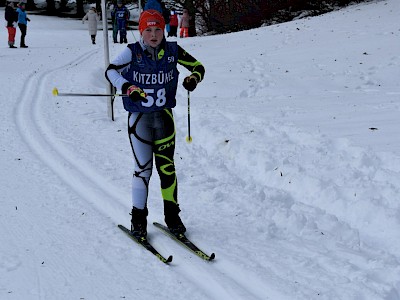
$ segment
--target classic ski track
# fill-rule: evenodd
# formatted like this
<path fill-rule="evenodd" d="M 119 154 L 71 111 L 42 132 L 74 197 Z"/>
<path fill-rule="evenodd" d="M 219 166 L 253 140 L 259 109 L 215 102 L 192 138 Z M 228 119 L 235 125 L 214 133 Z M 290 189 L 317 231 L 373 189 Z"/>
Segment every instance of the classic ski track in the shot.
<path fill-rule="evenodd" d="M 206 262 L 206 261 L 194 264 L 194 260 L 199 260 L 199 258 L 193 255 L 193 258 L 186 258 L 185 264 L 180 264 L 181 273 L 188 279 L 200 286 L 204 290 L 213 291 L 209 295 L 211 299 L 244 299 L 249 300 L 288 299 L 284 295 L 273 290 L 271 286 L 266 286 L 265 282 L 261 282 L 251 274 L 250 275 L 247 271 L 245 277 L 248 283 L 247 285 L 241 278 L 243 274 L 242 270 L 238 266 L 236 270 L 241 272 L 235 275 L 231 274 L 230 269 L 234 264 L 232 264 L 228 267 L 218 266 L 218 261 Z M 253 282 L 258 282 L 265 288 L 264 290 L 254 289 Z M 183 253 L 188 251 L 182 248 L 179 257 L 185 257 L 185 253 Z"/>
<path fill-rule="evenodd" d="M 51 92 L 46 90 L 46 81 L 55 72 L 75 64 L 79 64 L 98 51 L 93 49 L 78 58 L 64 65 L 38 73 L 34 72 L 30 75 L 20 96 L 20 101 L 16 107 L 14 116 L 19 134 L 39 160 L 48 167 L 65 183 L 82 198 L 90 203 L 105 216 L 113 218 L 116 223 L 120 214 L 126 211 L 125 205 L 115 195 L 119 193 L 111 184 L 100 177 L 91 167 L 81 160 L 63 145 L 58 140 L 46 124 L 45 120 L 40 116 L 40 105 L 44 95 Z M 201 286 L 206 290 L 210 291 L 210 286 L 214 287 L 209 295 L 212 299 L 216 299 L 223 295 L 231 299 L 237 299 L 238 295 L 249 296 L 250 290 L 242 287 L 238 282 L 228 277 L 230 284 L 226 285 L 227 277 L 219 271 L 217 276 L 207 268 L 202 267 L 202 275 L 203 279 L 199 285 L 198 275 L 191 274 L 190 269 L 184 271 L 180 269 L 175 271 L 181 274 L 195 286 Z M 120 205 L 115 209 L 116 204 L 114 200 L 118 200 Z M 194 261 L 187 262 L 194 268 Z M 200 261 L 196 265 L 200 266 L 204 263 Z M 256 296 L 250 299 L 262 299 Z M 210 275 L 215 280 L 209 280 Z"/>
<path fill-rule="evenodd" d="M 18 132 L 27 145 L 38 158 L 41 161 L 47 166 L 66 184 L 83 199 L 91 203 L 93 207 L 107 217 L 112 217 L 110 212 L 114 212 L 114 219 L 118 217 L 118 212 L 125 213 L 125 207 L 120 203 L 114 200 L 119 200 L 118 193 L 110 183 L 103 179 L 88 165 L 77 157 L 54 137 L 54 135 L 45 123 L 45 121 L 40 115 L 40 105 L 43 98 L 48 99 L 42 95 L 50 94 L 50 91 L 46 91 L 45 84 L 48 78 L 53 73 L 75 64 L 78 64 L 95 54 L 98 50 L 91 50 L 78 58 L 66 64 L 53 69 L 31 73 L 26 82 L 23 91 L 19 97 L 20 101 L 14 109 L 14 116 Z M 117 273 L 118 271 L 107 257 L 101 255 L 101 257 L 107 265 Z M 57 259 L 50 264 L 56 271 L 63 262 L 63 259 Z M 74 277 L 82 275 L 75 270 L 66 265 L 65 266 L 69 274 L 75 274 Z M 36 269 L 39 287 L 40 287 L 41 276 L 39 268 Z M 67 280 L 68 277 L 62 274 L 61 278 Z M 120 279 L 124 281 L 129 282 L 123 278 Z M 36 224 L 31 224 L 33 228 Z M 57 237 L 53 242 L 59 239 Z M 104 292 L 108 289 L 105 287 Z M 41 235 L 40 231 L 36 231 Z"/>
<path fill-rule="evenodd" d="M 112 185 L 97 174 L 95 170 L 60 143 L 44 119 L 40 115 L 41 101 L 48 98 L 42 96 L 46 94 L 46 82 L 50 75 L 74 64 L 78 64 L 95 54 L 97 50 L 92 50 L 65 65 L 38 73 L 34 72 L 29 77 L 19 98 L 21 100 L 15 109 L 15 119 L 19 133 L 33 153 L 46 165 L 65 183 L 82 198 L 90 203 L 105 216 L 112 217 L 117 224 L 120 215 L 126 211 L 125 203 L 121 202 L 122 197 L 115 197 L 119 192 Z M 264 291 L 251 289 L 252 285 L 245 282 L 238 276 L 230 275 L 221 267 L 209 265 L 219 262 L 203 262 L 184 258 L 187 250 L 180 248 L 180 258 L 185 261 L 190 267 L 181 266 L 174 271 L 179 273 L 195 286 L 201 286 L 203 290 L 207 290 L 211 299 L 219 299 L 223 294 L 226 299 L 267 299 Z M 250 276 L 252 280 L 260 281 L 252 274 L 246 273 L 246 277 Z M 177 259 L 172 264 L 180 264 Z M 198 270 L 193 273 L 193 269 Z"/>
<path fill-rule="evenodd" d="M 119 199 L 117 190 L 111 184 L 105 180 L 90 166 L 66 148 L 65 144 L 60 143 L 46 124 L 46 122 L 40 114 L 40 105 L 42 100 L 47 98 L 42 96 L 51 91 L 46 91 L 45 83 L 51 74 L 74 64 L 78 64 L 95 54 L 98 49 L 87 52 L 78 58 L 64 65 L 38 73 L 34 72 L 30 75 L 19 98 L 21 99 L 15 109 L 15 119 L 19 133 L 28 146 L 37 157 L 46 165 L 64 182 L 81 197 L 93 204 L 94 207 L 105 215 L 113 218 L 117 223 L 118 212 L 122 212 L 126 209 Z M 109 212 L 113 212 L 111 216 Z"/>

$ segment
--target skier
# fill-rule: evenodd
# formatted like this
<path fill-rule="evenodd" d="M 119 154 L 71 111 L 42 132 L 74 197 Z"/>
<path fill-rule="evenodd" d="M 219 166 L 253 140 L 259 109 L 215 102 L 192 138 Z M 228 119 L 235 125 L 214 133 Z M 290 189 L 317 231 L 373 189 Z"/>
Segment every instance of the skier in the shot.
<path fill-rule="evenodd" d="M 83 24 L 85 20 L 88 20 L 88 26 L 90 37 L 91 35 L 92 44 L 95 44 L 95 41 L 97 33 L 97 22 L 100 21 L 100 17 L 98 13 L 97 12 L 95 7 L 91 7 L 87 14 L 83 17 L 82 22 Z"/>
<path fill-rule="evenodd" d="M 147 217 L 148 213 L 147 204 L 149 182 L 152 172 L 154 157 L 161 184 L 161 192 L 163 199 L 165 221 L 170 231 L 176 234 L 184 233 L 186 229 L 179 215 L 180 210 L 177 197 L 177 178 L 175 172 L 174 158 L 175 144 L 175 127 L 172 109 L 176 104 L 176 93 L 178 85 L 178 75 L 177 62 L 192 72 L 183 81 L 184 88 L 192 92 L 203 78 L 205 71 L 203 65 L 174 42 L 167 42 L 164 35 L 165 23 L 163 16 L 159 11 L 150 9 L 142 12 L 139 21 L 140 41 L 129 45 L 111 62 L 106 71 L 106 77 L 110 82 L 114 86 L 128 96 L 123 97 L 124 108 L 128 111 L 128 133 L 135 161 L 135 165 L 132 181 L 132 206 L 131 230 L 133 234 L 139 238 L 147 236 Z"/>
<path fill-rule="evenodd" d="M 14 44 L 15 42 L 16 28 L 18 20 L 18 14 L 15 9 L 14 7 L 14 3 L 10 2 L 5 9 L 5 19 L 7 23 L 6 25 L 8 33 L 8 44 L 10 48 L 17 48 Z"/>
<path fill-rule="evenodd" d="M 127 43 L 127 33 L 126 26 L 127 28 L 127 23 L 130 17 L 130 13 L 128 9 L 123 4 L 122 0 L 117 0 L 117 6 L 115 7 L 111 13 L 111 16 L 113 24 L 113 39 L 114 43 L 117 43 L 117 39 L 118 33 L 119 31 L 120 37 L 120 43 Z"/>
<path fill-rule="evenodd" d="M 25 10 L 25 4 L 20 2 L 19 7 L 16 11 L 18 12 L 18 27 L 20 28 L 21 34 L 21 38 L 20 47 L 23 48 L 27 48 L 29 47 L 25 44 L 25 40 L 27 29 L 27 24 L 28 20 L 30 23 L 30 19 L 27 16 L 27 14 Z"/>

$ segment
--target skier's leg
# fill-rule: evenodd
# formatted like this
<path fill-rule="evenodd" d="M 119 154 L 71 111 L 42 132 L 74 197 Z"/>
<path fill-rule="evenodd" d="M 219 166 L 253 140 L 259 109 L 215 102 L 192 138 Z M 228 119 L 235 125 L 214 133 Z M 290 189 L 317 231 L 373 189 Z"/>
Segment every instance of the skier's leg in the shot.
<path fill-rule="evenodd" d="M 135 167 L 132 182 L 132 205 L 140 209 L 144 209 L 146 207 L 148 192 L 148 186 L 152 171 L 153 162 L 152 143 L 152 134 L 151 123 L 149 120 L 149 114 L 137 113 L 129 113 L 128 128 L 129 137 L 135 161 Z"/>
<path fill-rule="evenodd" d="M 155 133 L 154 150 L 156 167 L 160 178 L 162 195 L 164 202 L 164 209 L 165 221 L 170 230 L 176 233 L 182 233 L 186 231 L 186 229 L 179 216 L 180 211 L 177 198 L 177 180 L 174 162 L 175 140 L 175 127 L 172 109 L 164 109 L 164 110 L 156 113 L 155 126 Z"/>
<path fill-rule="evenodd" d="M 129 137 L 135 161 L 135 167 L 132 179 L 132 221 L 131 219 L 132 226 L 131 231 L 138 236 L 145 237 L 147 234 L 147 220 L 146 218 L 148 214 L 147 206 L 148 188 L 149 182 L 152 172 L 153 159 L 152 146 L 152 130 L 149 123 L 149 114 L 137 113 L 129 113 L 128 120 L 128 129 Z"/>

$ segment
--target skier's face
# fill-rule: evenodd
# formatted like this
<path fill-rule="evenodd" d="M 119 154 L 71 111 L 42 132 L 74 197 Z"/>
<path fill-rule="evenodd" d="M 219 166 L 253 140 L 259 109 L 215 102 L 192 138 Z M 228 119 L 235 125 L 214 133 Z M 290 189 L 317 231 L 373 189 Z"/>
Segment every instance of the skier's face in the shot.
<path fill-rule="evenodd" d="M 151 26 L 142 31 L 142 35 L 144 43 L 149 46 L 155 48 L 161 43 L 164 36 L 164 31 L 160 28 L 155 26 Z"/>

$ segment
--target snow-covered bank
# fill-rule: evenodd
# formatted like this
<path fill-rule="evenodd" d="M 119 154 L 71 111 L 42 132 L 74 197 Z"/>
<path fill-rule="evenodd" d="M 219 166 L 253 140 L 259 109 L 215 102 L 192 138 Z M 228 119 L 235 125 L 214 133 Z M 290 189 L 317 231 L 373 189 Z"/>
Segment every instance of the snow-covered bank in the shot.
<path fill-rule="evenodd" d="M 96 45 L 91 45 L 86 26 L 77 21 L 32 15 L 27 38 L 28 49 L 8 49 L 5 42 L 0 52 L 1 139 L 0 280 L 0 299 L 347 299 L 400 299 L 400 216 L 399 199 L 400 181 L 399 98 L 400 58 L 398 1 L 390 0 L 354 6 L 322 16 L 233 34 L 179 40 L 180 44 L 206 66 L 206 78 L 191 96 L 192 145 L 185 143 L 187 121 L 186 92 L 180 88 L 175 112 L 178 139 L 176 156 L 182 216 L 191 238 L 207 251 L 216 253 L 217 259 L 210 265 L 191 255 L 150 226 L 149 237 L 162 254 L 174 254 L 174 261 L 168 268 L 125 237 L 115 224 L 129 224 L 132 160 L 126 132 L 126 114 L 118 101 L 115 108 L 116 122 L 108 121 L 103 98 L 52 97 L 51 91 L 54 86 L 62 92 L 103 92 L 105 85 L 101 34 Z M 162 221 L 162 207 L 157 177 L 153 176 L 151 184 L 149 221 Z M 111 56 L 116 55 L 125 45 L 111 44 Z M 139 34 L 135 31 L 127 35 L 131 42 Z M 6 31 L 1 30 L 0 39 L 6 41 Z"/>

